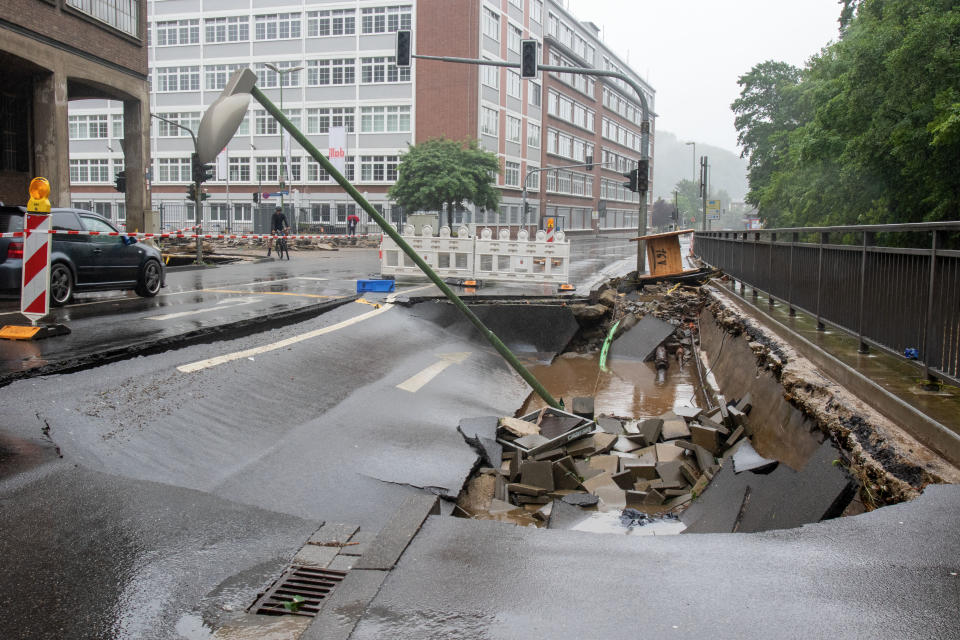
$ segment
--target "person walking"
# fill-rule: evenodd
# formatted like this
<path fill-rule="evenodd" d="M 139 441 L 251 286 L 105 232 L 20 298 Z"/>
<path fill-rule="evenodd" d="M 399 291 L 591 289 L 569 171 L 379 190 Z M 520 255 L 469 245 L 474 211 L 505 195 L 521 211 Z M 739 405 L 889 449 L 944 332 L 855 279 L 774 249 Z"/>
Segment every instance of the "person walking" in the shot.
<path fill-rule="evenodd" d="M 348 236 L 355 236 L 357 227 L 359 221 L 359 217 L 354 213 L 350 213 L 347 218 L 348 226 Z"/>
<path fill-rule="evenodd" d="M 274 213 L 271 218 L 271 235 L 273 236 L 268 243 L 268 252 L 267 256 L 270 257 L 274 241 L 278 242 L 278 253 L 281 259 L 283 257 L 277 236 L 285 235 L 289 227 L 287 220 L 281 206 L 277 206 Z M 288 257 L 289 260 L 289 252 Z"/>

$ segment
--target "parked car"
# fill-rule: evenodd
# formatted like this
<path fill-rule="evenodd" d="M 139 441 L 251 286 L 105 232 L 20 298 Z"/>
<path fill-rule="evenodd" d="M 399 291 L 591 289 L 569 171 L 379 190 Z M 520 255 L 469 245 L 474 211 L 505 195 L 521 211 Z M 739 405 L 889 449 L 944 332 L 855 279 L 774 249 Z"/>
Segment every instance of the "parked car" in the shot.
<path fill-rule="evenodd" d="M 160 251 L 129 236 L 102 236 L 53 234 L 50 266 L 50 303 L 57 307 L 69 303 L 75 293 L 98 290 L 133 289 L 139 296 L 152 297 L 165 285 L 165 268 Z M 0 293 L 19 295 L 24 246 L 22 237 L 2 237 L 0 241 Z M 92 212 L 70 208 L 54 208 L 51 212 L 52 229 L 84 231 L 117 232 L 116 228 L 106 219 Z M 23 231 L 25 207 L 0 206 L 0 232 Z"/>

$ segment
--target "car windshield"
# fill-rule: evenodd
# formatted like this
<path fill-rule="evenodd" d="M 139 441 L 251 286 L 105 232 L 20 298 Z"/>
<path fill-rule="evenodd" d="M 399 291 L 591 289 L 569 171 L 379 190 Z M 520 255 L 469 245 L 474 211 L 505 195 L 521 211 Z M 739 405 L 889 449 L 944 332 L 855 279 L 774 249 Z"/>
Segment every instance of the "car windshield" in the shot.
<path fill-rule="evenodd" d="M 97 231 L 103 233 L 115 233 L 117 230 L 111 225 L 102 219 L 91 216 L 82 216 L 82 220 L 85 228 L 90 231 Z"/>

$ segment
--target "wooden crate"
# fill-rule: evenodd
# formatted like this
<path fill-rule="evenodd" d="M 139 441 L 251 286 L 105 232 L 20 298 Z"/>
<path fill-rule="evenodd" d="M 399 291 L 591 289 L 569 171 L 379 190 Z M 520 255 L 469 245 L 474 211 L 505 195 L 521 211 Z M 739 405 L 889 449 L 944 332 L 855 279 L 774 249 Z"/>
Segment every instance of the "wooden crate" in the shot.
<path fill-rule="evenodd" d="M 693 229 L 682 230 L 645 236 L 631 239 L 631 241 L 646 241 L 648 271 L 651 277 L 655 277 L 677 275 L 685 273 L 682 262 L 682 257 L 678 236 L 694 232 Z"/>

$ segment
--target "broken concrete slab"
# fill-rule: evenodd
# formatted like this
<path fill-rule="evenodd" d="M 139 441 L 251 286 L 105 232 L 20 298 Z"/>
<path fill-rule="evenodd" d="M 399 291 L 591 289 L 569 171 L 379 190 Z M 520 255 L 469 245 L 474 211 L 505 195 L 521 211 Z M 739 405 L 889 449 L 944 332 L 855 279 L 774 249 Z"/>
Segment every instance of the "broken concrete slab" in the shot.
<path fill-rule="evenodd" d="M 588 461 L 589 465 L 599 470 L 608 472 L 612 475 L 618 473 L 620 470 L 620 458 L 610 455 L 596 455 L 590 457 Z"/>
<path fill-rule="evenodd" d="M 736 408 L 740 411 L 745 414 L 749 414 L 752 409 L 752 399 L 751 395 L 748 391 L 736 404 Z"/>
<path fill-rule="evenodd" d="M 587 493 L 574 493 L 565 496 L 561 499 L 564 503 L 575 506 L 584 507 L 595 506 L 599 500 L 598 496 Z"/>
<path fill-rule="evenodd" d="M 543 488 L 548 491 L 554 490 L 553 469 L 553 463 L 549 461 L 528 461 L 521 463 L 520 467 L 521 483 L 524 485 L 530 485 Z"/>
<path fill-rule="evenodd" d="M 611 478 L 621 489 L 629 490 L 635 488 L 635 479 L 632 471 L 626 470 L 612 475 Z"/>
<path fill-rule="evenodd" d="M 579 507 L 568 504 L 560 500 L 555 500 L 551 503 L 552 507 L 546 529 L 571 529 L 591 515 Z"/>
<path fill-rule="evenodd" d="M 720 448 L 720 434 L 718 430 L 712 427 L 699 425 L 694 423 L 689 426 L 691 438 L 694 445 L 702 447 L 714 455 L 718 453 Z"/>
<path fill-rule="evenodd" d="M 674 407 L 673 412 L 678 416 L 688 421 L 696 420 L 696 419 L 704 410 L 698 407 L 684 406 L 682 407 Z"/>
<path fill-rule="evenodd" d="M 725 441 L 724 446 L 728 448 L 732 446 L 743 436 L 745 429 L 746 428 L 742 425 L 736 428 Z"/>
<path fill-rule="evenodd" d="M 681 448 L 670 443 L 659 443 L 655 445 L 657 463 L 658 462 L 665 462 L 675 460 L 681 460 L 684 456 L 684 450 Z"/>
<path fill-rule="evenodd" d="M 545 495 L 547 491 L 545 488 L 521 483 L 509 483 L 507 486 L 507 490 L 511 493 L 519 495 L 530 496 L 540 496 Z"/>
<path fill-rule="evenodd" d="M 589 492 L 594 493 L 596 489 L 602 486 L 612 486 L 620 489 L 612 479 L 612 474 L 606 472 L 602 472 L 597 475 L 586 479 L 581 484 Z"/>
<path fill-rule="evenodd" d="M 690 429 L 684 419 L 679 417 L 674 414 L 664 414 L 663 419 L 663 423 L 661 431 L 661 436 L 663 440 L 667 440 L 690 437 L 691 433 Z"/>
<path fill-rule="evenodd" d="M 599 428 L 603 431 L 610 434 L 617 435 L 621 434 L 623 431 L 623 423 L 618 419 L 602 416 L 596 419 L 596 421 Z"/>
<path fill-rule="evenodd" d="M 565 447 L 566 454 L 574 458 L 581 457 L 585 457 L 591 455 L 596 451 L 592 435 L 572 442 Z"/>
<path fill-rule="evenodd" d="M 434 495 L 418 495 L 407 497 L 370 544 L 368 551 L 357 562 L 354 569 L 368 569 L 387 570 L 392 569 L 403 552 L 429 515 L 439 515 L 439 499 Z"/>
<path fill-rule="evenodd" d="M 551 440 L 538 433 L 523 436 L 518 438 L 514 441 L 514 444 L 528 451 L 535 449 L 549 443 Z"/>
<path fill-rule="evenodd" d="M 610 451 L 619 439 L 619 436 L 598 431 L 591 435 L 595 454 L 604 454 Z"/>
<path fill-rule="evenodd" d="M 576 468 L 571 457 L 565 457 L 552 463 L 552 471 L 555 490 L 574 489 L 578 489 L 580 485 Z"/>
<path fill-rule="evenodd" d="M 658 476 L 656 468 L 656 463 L 651 463 L 644 461 L 638 460 L 620 459 L 620 471 L 629 471 L 633 477 L 634 481 L 643 479 L 648 480 L 655 480 Z"/>
<path fill-rule="evenodd" d="M 608 509 L 622 509 L 626 507 L 627 503 L 626 491 L 615 485 L 604 485 L 596 488 L 595 493 L 599 499 L 599 503 L 604 507 Z"/>
<path fill-rule="evenodd" d="M 641 448 L 641 446 L 626 436 L 619 436 L 613 447 L 617 451 L 626 453 L 634 451 Z"/>
<path fill-rule="evenodd" d="M 650 315 L 646 315 L 633 327 L 628 331 L 620 335 L 611 345 L 609 352 L 609 358 L 612 363 L 618 360 L 634 360 L 645 361 L 650 358 L 658 346 L 673 334 L 675 327 Z"/>
<path fill-rule="evenodd" d="M 771 471 L 780 463 L 776 460 L 763 457 L 755 450 L 749 440 L 745 440 L 732 457 L 734 473 L 740 473 L 748 471 L 753 471 L 757 473 L 766 473 Z"/>
<path fill-rule="evenodd" d="M 664 422 L 663 418 L 650 418 L 640 421 L 637 427 L 637 434 L 642 437 L 644 446 L 649 446 L 655 444 L 659 439 L 661 435 Z"/>
<path fill-rule="evenodd" d="M 683 473 L 682 468 L 683 462 L 680 460 L 671 460 L 657 463 L 656 468 L 659 477 L 663 480 L 669 482 L 679 482 L 686 483 L 687 479 Z"/>

